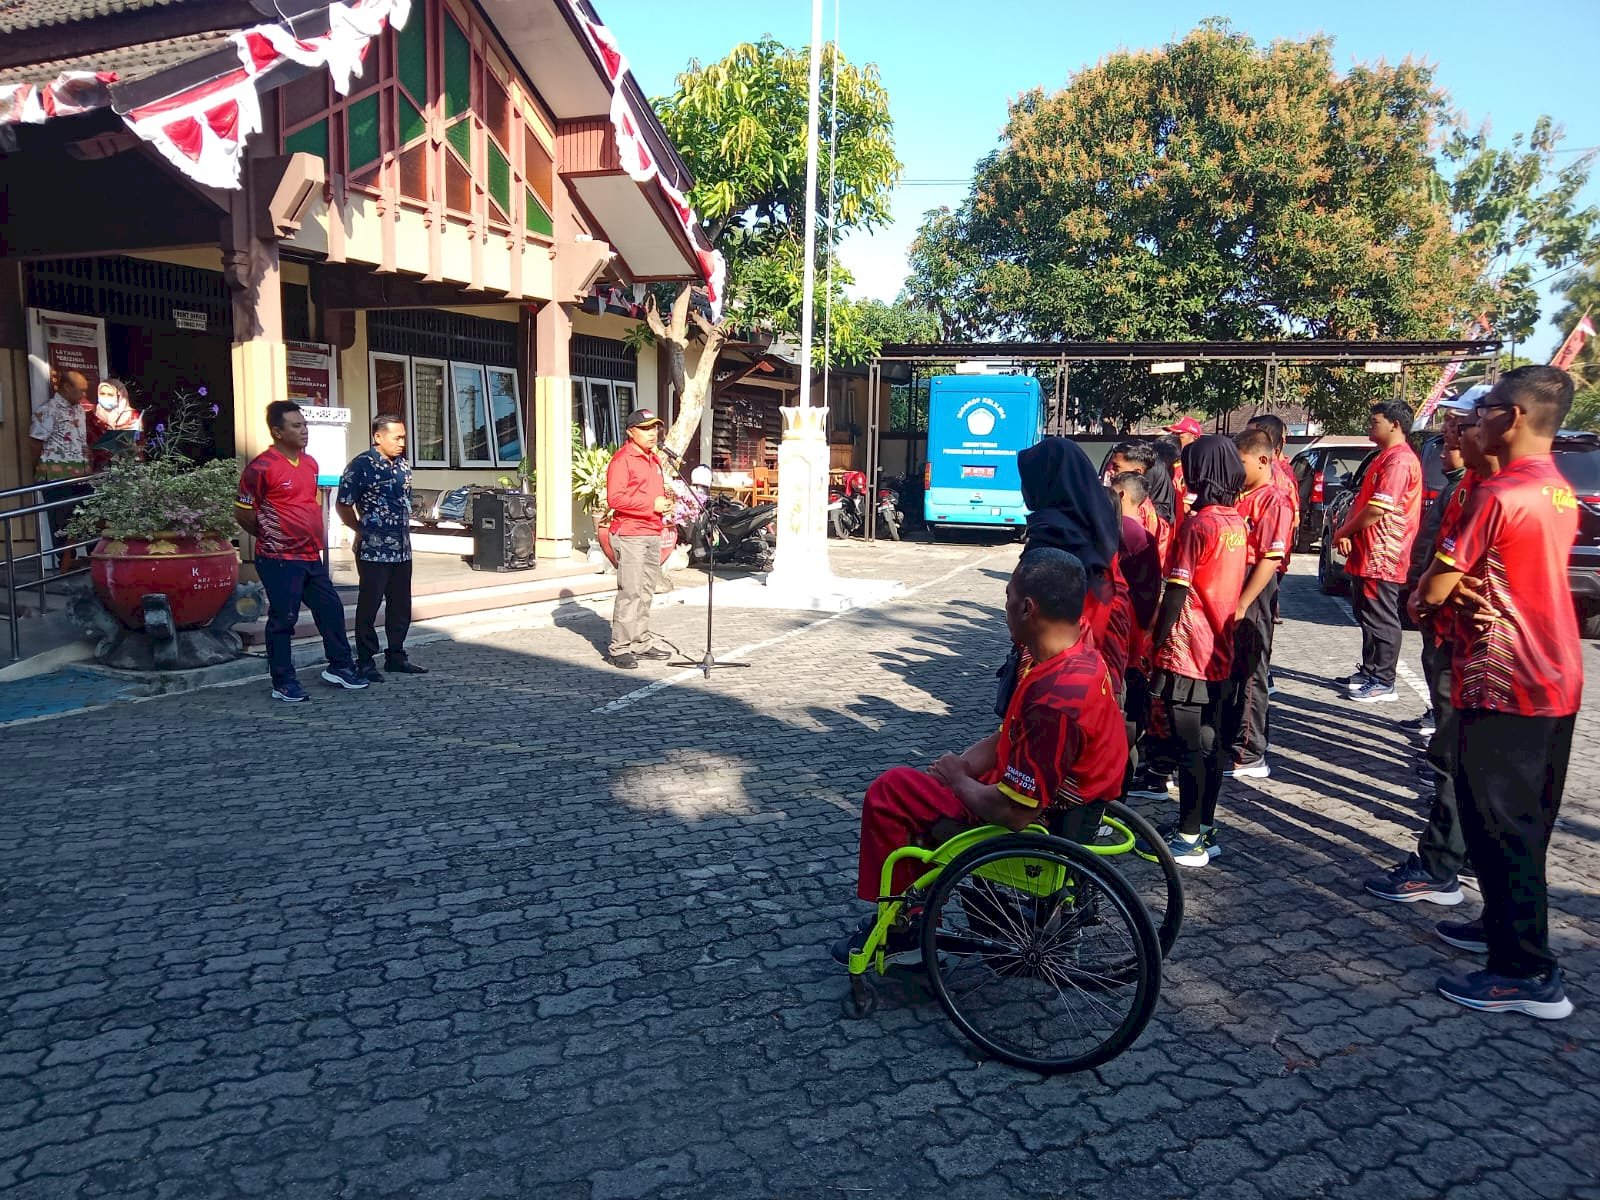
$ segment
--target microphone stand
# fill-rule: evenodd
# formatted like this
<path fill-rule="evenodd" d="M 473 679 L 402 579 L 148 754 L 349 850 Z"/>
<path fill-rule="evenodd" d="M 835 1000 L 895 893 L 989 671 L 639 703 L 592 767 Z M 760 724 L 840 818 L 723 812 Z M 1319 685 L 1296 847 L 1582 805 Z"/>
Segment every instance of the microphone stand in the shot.
<path fill-rule="evenodd" d="M 715 507 L 711 500 L 709 485 L 697 489 L 692 480 L 683 478 L 681 458 L 663 447 L 662 451 L 673 463 L 678 479 L 683 482 L 700 507 L 700 514 L 704 522 L 707 543 L 705 565 L 707 588 L 707 610 L 705 651 L 702 659 L 697 662 L 688 659 L 686 653 L 680 661 L 668 662 L 671 667 L 698 667 L 708 681 L 714 668 L 722 667 L 746 668 L 752 665 L 747 662 L 716 660 L 712 650 L 714 604 L 715 556 L 720 533 Z M 692 536 L 689 550 L 693 553 Z"/>

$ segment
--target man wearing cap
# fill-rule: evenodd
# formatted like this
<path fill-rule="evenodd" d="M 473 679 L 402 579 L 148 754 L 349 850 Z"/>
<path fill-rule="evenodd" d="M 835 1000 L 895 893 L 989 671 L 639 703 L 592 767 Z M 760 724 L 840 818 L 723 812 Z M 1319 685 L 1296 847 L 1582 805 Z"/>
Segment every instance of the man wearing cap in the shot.
<path fill-rule="evenodd" d="M 655 590 L 660 580 L 660 554 L 665 515 L 673 506 L 656 452 L 662 422 L 653 411 L 642 408 L 632 411 L 627 418 L 627 439 L 613 456 L 607 470 L 606 500 L 612 512 L 611 539 L 617 556 L 618 586 L 607 660 L 620 669 L 637 669 L 639 659 L 670 659 L 670 650 L 656 646 L 649 628 L 649 616 Z"/>
<path fill-rule="evenodd" d="M 1204 428 L 1198 420 L 1191 416 L 1185 416 L 1166 428 L 1165 432 L 1175 436 L 1181 448 L 1185 448 L 1204 435 Z M 1173 484 L 1177 502 L 1174 525 L 1180 524 L 1188 509 L 1187 492 L 1181 458 L 1172 467 Z"/>

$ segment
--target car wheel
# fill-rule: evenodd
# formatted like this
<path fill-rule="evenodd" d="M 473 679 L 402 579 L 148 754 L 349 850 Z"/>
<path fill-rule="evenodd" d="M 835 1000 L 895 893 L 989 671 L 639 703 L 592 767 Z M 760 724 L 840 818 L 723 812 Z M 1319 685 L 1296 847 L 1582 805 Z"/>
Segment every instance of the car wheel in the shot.
<path fill-rule="evenodd" d="M 1332 560 L 1331 539 L 1324 537 L 1318 563 L 1318 579 L 1320 590 L 1326 595 L 1343 595 L 1347 589 L 1348 578 L 1341 567 L 1335 565 Z"/>

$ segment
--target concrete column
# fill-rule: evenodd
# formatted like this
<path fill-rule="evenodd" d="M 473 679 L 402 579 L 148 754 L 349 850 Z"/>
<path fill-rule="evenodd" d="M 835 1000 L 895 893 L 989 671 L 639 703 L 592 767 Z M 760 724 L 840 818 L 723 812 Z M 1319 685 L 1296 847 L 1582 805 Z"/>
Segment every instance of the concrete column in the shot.
<path fill-rule="evenodd" d="M 245 462 L 271 445 L 265 416 L 267 404 L 287 396 L 286 353 L 284 342 L 278 241 L 269 228 L 262 228 L 259 216 L 265 209 L 256 196 L 264 181 L 256 179 L 255 159 L 245 159 L 243 188 L 233 194 L 232 212 L 225 225 L 224 272 L 233 300 L 232 376 L 236 450 Z"/>
<path fill-rule="evenodd" d="M 767 586 L 801 596 L 812 596 L 829 589 L 832 583 L 826 542 L 829 452 L 826 434 L 827 408 L 811 406 L 782 407 L 784 430 L 779 452 L 779 486 L 776 561 Z"/>
<path fill-rule="evenodd" d="M 567 307 L 554 299 L 543 304 L 533 322 L 535 374 L 534 385 L 534 437 L 536 477 L 536 557 L 543 559 L 566 559 L 571 557 L 573 532 L 572 467 L 572 386 L 570 366 L 571 317 Z"/>

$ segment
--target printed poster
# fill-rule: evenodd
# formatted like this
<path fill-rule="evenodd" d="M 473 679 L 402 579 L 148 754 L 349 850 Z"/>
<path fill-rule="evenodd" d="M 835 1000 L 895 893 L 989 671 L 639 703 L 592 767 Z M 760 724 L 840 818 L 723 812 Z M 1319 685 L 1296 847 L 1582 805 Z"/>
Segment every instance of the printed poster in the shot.
<path fill-rule="evenodd" d="M 43 404 L 56 389 L 61 374 L 68 371 L 80 372 L 90 384 L 88 394 L 92 399 L 100 381 L 107 373 L 107 355 L 103 319 L 30 308 L 28 315 L 30 350 L 30 392 L 34 404 Z"/>

